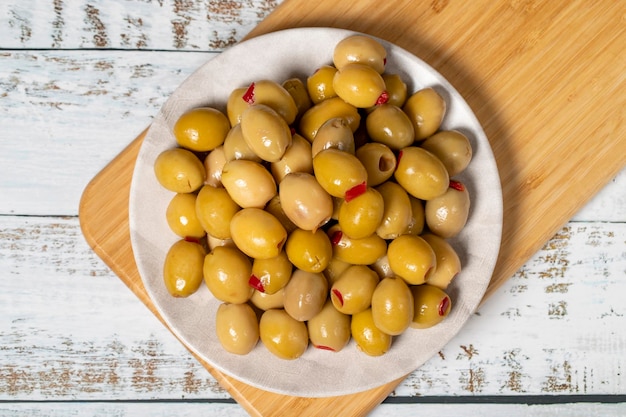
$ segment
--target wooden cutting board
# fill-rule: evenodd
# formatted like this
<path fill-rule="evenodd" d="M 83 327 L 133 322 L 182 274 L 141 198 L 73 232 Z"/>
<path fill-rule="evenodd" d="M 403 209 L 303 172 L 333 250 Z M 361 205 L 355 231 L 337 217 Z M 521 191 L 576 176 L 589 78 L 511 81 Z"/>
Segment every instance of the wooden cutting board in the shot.
<path fill-rule="evenodd" d="M 528 260 L 579 209 L 626 165 L 626 71 L 626 3 L 617 1 L 587 1 L 477 0 L 472 2 L 443 0 L 423 1 L 386 1 L 287 0 L 250 33 L 250 37 L 284 28 L 314 26 L 338 27 L 365 32 L 391 41 L 412 52 L 443 74 L 465 98 L 484 127 L 497 161 L 503 188 L 504 210 L 503 236 L 500 255 L 486 296 L 490 295 Z M 134 163 L 143 139 L 143 133 L 89 183 L 83 194 L 79 211 L 82 230 L 89 244 L 131 290 L 159 317 L 144 288 L 133 258 L 128 225 L 128 198 Z M 199 359 L 208 370 L 252 416 L 362 416 L 368 413 L 390 394 L 401 380 L 358 394 L 329 398 L 305 398 L 284 396 L 253 388 L 221 373 Z"/>

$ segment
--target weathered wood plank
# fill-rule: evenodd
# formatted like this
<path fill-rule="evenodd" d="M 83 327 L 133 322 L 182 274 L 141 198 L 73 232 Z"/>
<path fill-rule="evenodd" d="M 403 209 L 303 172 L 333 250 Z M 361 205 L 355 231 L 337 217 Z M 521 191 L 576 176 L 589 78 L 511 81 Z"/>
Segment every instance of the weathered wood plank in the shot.
<path fill-rule="evenodd" d="M 0 337 L 0 400 L 23 401 L 41 400 L 162 399 L 186 399 L 229 398 L 210 375 L 101 262 L 82 239 L 77 219 L 2 216 L 0 230 Z M 483 306 L 467 325 L 440 353 L 401 384 L 393 395 L 404 397 L 420 396 L 598 394 L 621 394 L 626 386 L 623 351 L 626 344 L 626 309 L 622 299 L 626 289 L 626 223 L 571 223 L 565 227 Z"/>

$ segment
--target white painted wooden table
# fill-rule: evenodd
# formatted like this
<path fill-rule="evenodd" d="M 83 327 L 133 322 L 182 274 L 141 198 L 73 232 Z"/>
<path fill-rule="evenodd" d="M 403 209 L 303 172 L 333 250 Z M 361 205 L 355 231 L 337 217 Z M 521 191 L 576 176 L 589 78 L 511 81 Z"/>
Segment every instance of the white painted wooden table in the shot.
<path fill-rule="evenodd" d="M 77 215 L 79 199 L 86 183 L 146 127 L 171 92 L 198 66 L 240 39 L 281 2 L 269 0 L 195 1 L 187 0 L 1 0 L 0 5 L 0 416 L 145 416 L 188 415 L 241 416 L 245 413 L 88 247 L 81 234 Z M 502 416 L 549 415 L 626 416 L 626 170 L 622 172 L 484 304 L 462 332 L 432 360 L 413 373 L 371 416 L 456 415 Z"/>

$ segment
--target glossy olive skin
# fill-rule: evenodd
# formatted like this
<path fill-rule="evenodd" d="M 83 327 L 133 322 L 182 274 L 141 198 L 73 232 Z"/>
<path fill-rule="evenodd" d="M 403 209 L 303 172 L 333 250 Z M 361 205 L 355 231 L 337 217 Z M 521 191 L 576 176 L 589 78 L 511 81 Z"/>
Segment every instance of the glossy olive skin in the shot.
<path fill-rule="evenodd" d="M 310 319 L 320 312 L 328 296 L 328 283 L 323 274 L 308 272 L 296 269 L 288 283 L 284 288 L 284 309 L 290 316 L 299 321 L 306 321 Z"/>
<path fill-rule="evenodd" d="M 306 86 L 302 80 L 298 78 L 291 78 L 286 80 L 282 83 L 282 87 L 291 95 L 298 111 L 298 114 L 296 118 L 300 116 L 313 105 Z"/>
<path fill-rule="evenodd" d="M 414 316 L 410 325 L 412 328 L 421 329 L 429 328 L 443 321 L 449 314 L 452 307 L 452 303 L 450 298 L 447 293 L 440 288 L 427 284 L 410 287 L 414 301 Z"/>
<path fill-rule="evenodd" d="M 255 290 L 252 295 L 249 301 L 257 308 L 263 311 L 274 309 L 284 309 L 284 289 L 282 289 L 273 294 L 269 294 L 259 291 Z"/>
<path fill-rule="evenodd" d="M 278 256 L 282 250 L 287 237 L 287 232 L 277 218 L 268 212 L 257 208 L 244 208 L 236 213 L 231 220 L 230 226 L 231 236 L 237 247 L 244 253 L 250 257 L 256 259 L 266 259 Z"/>
<path fill-rule="evenodd" d="M 261 163 L 243 159 L 228 161 L 223 167 L 221 179 L 222 184 L 232 198 L 239 206 L 244 208 L 251 207 L 261 208 L 265 206 L 267 202 L 277 194 L 277 187 L 276 182 L 270 172 Z"/>
<path fill-rule="evenodd" d="M 239 211 L 240 207 L 232 199 L 226 189 L 219 187 L 215 187 L 208 185 L 204 185 L 200 190 L 195 201 L 195 211 L 199 222 L 203 228 L 210 235 L 218 239 L 228 239 L 231 237 L 230 228 L 230 222 L 235 213 Z"/>
<path fill-rule="evenodd" d="M 323 272 L 328 281 L 329 285 L 332 286 L 339 278 L 344 271 L 353 265 L 349 263 L 339 259 L 334 256 L 329 263 L 327 267 Z"/>
<path fill-rule="evenodd" d="M 204 281 L 207 286 L 214 297 L 223 302 L 236 304 L 245 303 L 252 296 L 253 289 L 247 284 L 251 273 L 251 264 L 248 258 L 237 248 L 226 246 L 218 246 L 211 251 L 204 259 L 203 268 Z"/>
<path fill-rule="evenodd" d="M 179 240 L 171 246 L 166 255 L 163 271 L 163 277 L 166 289 L 173 297 L 184 298 L 189 296 L 197 291 L 201 284 L 203 279 L 203 263 L 206 252 L 201 244 L 184 240 Z"/>
<path fill-rule="evenodd" d="M 350 200 L 341 200 L 338 216 L 338 222 L 343 232 L 353 239 L 357 239 L 364 238 L 376 232 L 383 218 L 384 210 L 384 201 L 382 195 L 374 188 L 368 187 L 364 193 Z"/>
<path fill-rule="evenodd" d="M 325 190 L 332 196 L 342 198 L 354 187 L 367 183 L 367 172 L 362 164 L 355 155 L 333 148 L 329 148 L 318 153 L 313 159 L 313 165 L 315 177 L 321 186 Z"/>
<path fill-rule="evenodd" d="M 409 196 L 401 186 L 393 182 L 388 181 L 375 188 L 383 198 L 384 209 L 381 222 L 375 232 L 382 238 L 387 240 L 395 238 L 406 232 L 412 218 L 412 210 Z"/>
<path fill-rule="evenodd" d="M 259 322 L 260 338 L 264 346 L 273 354 L 279 358 L 287 360 L 291 360 L 299 358 L 307 349 L 309 341 L 308 332 L 306 323 L 297 320 L 292 317 L 283 309 L 270 309 L 263 313 Z"/>
<path fill-rule="evenodd" d="M 226 158 L 223 146 L 219 146 L 213 150 L 208 153 L 204 160 L 203 165 L 206 172 L 206 176 L 204 184 L 213 186 L 214 187 L 218 187 L 222 186 L 221 178 L 223 167 L 227 161 Z"/>
<path fill-rule="evenodd" d="M 313 175 L 306 173 L 290 173 L 283 178 L 279 188 L 279 195 L 282 209 L 285 214 L 297 227 L 301 229 L 314 231 L 328 222 L 332 215 L 334 207 L 332 198 L 328 192 L 321 186 Z"/>
<path fill-rule="evenodd" d="M 333 63 L 336 68 L 342 68 L 351 63 L 359 63 L 367 65 L 375 69 L 378 73 L 382 74 L 385 69 L 386 57 L 387 53 L 385 47 L 379 42 L 373 38 L 365 35 L 356 34 L 347 37 L 337 43 L 333 51 Z"/>
<path fill-rule="evenodd" d="M 421 236 L 425 241 L 429 243 L 435 254 L 437 267 L 433 273 L 429 275 L 427 283 L 432 286 L 445 290 L 456 276 L 461 272 L 461 262 L 459 256 L 451 244 L 445 239 L 431 233 L 426 233 Z"/>
<path fill-rule="evenodd" d="M 448 188 L 445 193 L 425 203 L 425 219 L 429 229 L 434 233 L 444 238 L 450 238 L 456 236 L 464 227 L 469 217 L 470 203 L 470 199 L 468 191 L 464 184 L 459 181 L 452 180 Z"/>
<path fill-rule="evenodd" d="M 274 110 L 270 107 L 262 104 L 256 104 L 249 107 L 242 113 L 240 122 L 243 138 L 252 151 L 263 160 L 270 162 L 276 162 L 280 160 L 291 143 L 292 139 L 291 131 L 286 121 Z"/>
<path fill-rule="evenodd" d="M 318 273 L 324 271 L 328 265 L 332 257 L 332 246 L 328 235 L 321 229 L 313 231 L 297 229 L 289 234 L 284 248 L 290 262 L 298 269 L 308 272 Z"/>
<path fill-rule="evenodd" d="M 392 341 L 392 336 L 382 331 L 375 325 L 371 307 L 359 313 L 352 315 L 351 322 L 351 334 L 356 343 L 358 349 L 369 356 L 381 356 L 388 352 L 391 347 Z"/>
<path fill-rule="evenodd" d="M 446 112 L 446 102 L 434 88 L 427 87 L 414 93 L 408 97 L 402 109 L 409 117 L 413 124 L 415 136 L 415 140 L 420 141 L 434 134 L 440 127 Z"/>
<path fill-rule="evenodd" d="M 371 305 L 372 315 L 374 323 L 381 331 L 390 335 L 398 335 L 402 333 L 409 327 L 414 316 L 414 300 L 410 289 L 404 280 L 398 277 L 383 278 L 377 286 L 372 296 Z"/>
<path fill-rule="evenodd" d="M 239 355 L 245 355 L 252 351 L 258 342 L 259 338 L 259 326 L 256 315 L 252 308 L 247 304 L 238 304 L 222 303 L 218 308 L 216 314 L 216 334 L 223 348 L 228 352 Z"/>
<path fill-rule="evenodd" d="M 154 166 L 155 175 L 159 183 L 168 190 L 177 193 L 188 193 L 193 192 L 200 188 L 205 181 L 206 173 L 203 162 L 190 151 L 182 148 L 173 148 L 164 151 L 158 155 L 155 161 Z"/>
<path fill-rule="evenodd" d="M 230 123 L 226 115 L 217 109 L 210 107 L 201 107 L 189 110 L 181 115 L 174 124 L 173 131 L 178 145 L 184 148 L 198 152 L 205 152 L 210 151 L 219 146 L 223 143 L 227 134 L 230 129 Z"/>
<path fill-rule="evenodd" d="M 357 63 L 349 63 L 338 70 L 333 79 L 333 88 L 338 96 L 348 103 L 358 108 L 367 108 L 375 105 L 379 103 L 383 103 L 387 100 L 384 81 L 381 75 L 374 69 L 368 65 Z"/>
<path fill-rule="evenodd" d="M 411 220 L 407 229 L 405 233 L 415 235 L 421 235 L 424 229 L 425 223 L 425 215 L 424 202 L 421 200 L 409 195 L 409 198 L 411 206 L 411 214 L 412 212 Z"/>
<path fill-rule="evenodd" d="M 320 67 L 307 77 L 306 83 L 308 94 L 313 104 L 316 104 L 324 100 L 337 96 L 337 95 L 333 87 L 333 78 L 337 71 L 336 67 L 329 65 L 324 65 Z"/>
<path fill-rule="evenodd" d="M 330 148 L 335 148 L 349 153 L 354 154 L 355 150 L 354 135 L 351 128 L 344 118 L 338 117 L 330 119 L 320 126 L 311 145 L 311 154 L 313 158 L 321 151 Z"/>
<path fill-rule="evenodd" d="M 230 129 L 224 141 L 223 146 L 224 155 L 227 162 L 236 159 L 245 159 L 260 162 L 261 158 L 252 150 L 245 140 L 242 133 L 241 124 L 237 124 Z"/>
<path fill-rule="evenodd" d="M 254 287 L 257 291 L 268 294 L 273 294 L 283 289 L 291 277 L 293 265 L 289 260 L 285 251 L 281 251 L 279 255 L 275 257 L 264 259 L 254 259 L 252 266 L 251 276 L 249 280 L 249 284 Z"/>
<path fill-rule="evenodd" d="M 316 315 L 307 321 L 308 334 L 311 342 L 315 348 L 337 352 L 341 351 L 348 343 L 351 335 L 350 328 L 350 324 L 351 320 L 350 316 L 337 311 L 329 300 L 327 300 L 321 311 Z"/>
<path fill-rule="evenodd" d="M 279 193 L 269 201 L 265 207 L 265 210 L 277 218 L 286 231 L 289 233 L 298 228 L 287 216 L 284 211 L 280 198 Z"/>
<path fill-rule="evenodd" d="M 328 234 L 331 240 L 333 247 L 333 256 L 342 261 L 355 265 L 370 265 L 374 263 L 386 253 L 387 249 L 387 245 L 386 241 L 376 234 L 371 235 L 360 239 L 353 239 L 343 233 L 337 224 L 328 230 Z"/>
<path fill-rule="evenodd" d="M 252 83 L 246 87 L 238 88 L 232 91 L 227 102 L 227 113 L 229 120 L 233 126 L 241 122 L 242 115 L 249 106 L 258 105 L 262 105 L 270 107 L 284 119 L 287 124 L 293 123 L 298 113 L 298 109 L 293 98 L 285 88 L 276 82 L 269 80 L 259 80 Z"/>
<path fill-rule="evenodd" d="M 378 106 L 366 116 L 366 127 L 368 134 L 373 141 L 387 145 L 391 149 L 396 151 L 413 144 L 415 137 L 413 124 L 405 112 L 400 108 L 394 105 L 386 103 Z"/>
<path fill-rule="evenodd" d="M 446 192 L 449 184 L 449 175 L 447 170 L 443 164 L 436 156 L 424 149 L 416 146 L 411 146 L 402 149 L 398 157 L 398 162 L 394 177 L 399 184 L 410 194 L 415 197 L 422 200 L 429 200 L 439 196 Z"/>
<path fill-rule="evenodd" d="M 343 272 L 332 286 L 330 292 L 330 298 L 332 303 L 336 310 L 342 313 L 350 315 L 358 313 L 370 307 L 373 293 L 379 282 L 379 278 L 375 271 L 363 265 L 352 265 Z"/>
<path fill-rule="evenodd" d="M 429 243 L 419 236 L 409 234 L 400 236 L 389 243 L 387 254 L 390 266 L 393 272 L 404 279 L 408 284 L 415 285 L 423 284 L 435 270 L 437 266 L 435 254 Z"/>
<path fill-rule="evenodd" d="M 359 147 L 355 153 L 357 158 L 360 160 L 367 172 L 367 185 L 374 187 L 388 180 L 393 176 L 397 163 L 396 156 L 389 147 L 381 143 L 369 142 Z"/>
<path fill-rule="evenodd" d="M 447 130 L 438 132 L 423 141 L 420 146 L 432 153 L 440 159 L 448 171 L 450 177 L 454 177 L 464 171 L 471 161 L 473 154 L 472 146 L 467 136 L 460 132 L 455 130 Z"/>
<path fill-rule="evenodd" d="M 299 133 L 312 143 L 319 129 L 327 120 L 337 117 L 343 117 L 354 133 L 360 125 L 361 117 L 356 107 L 347 103 L 339 97 L 333 97 L 316 104 L 304 113 L 301 118 L 299 124 Z"/>
<path fill-rule="evenodd" d="M 313 174 L 313 170 L 311 144 L 303 137 L 297 133 L 292 136 L 292 142 L 279 161 L 271 163 L 270 169 L 273 176 L 277 183 L 280 183 L 287 174 L 300 172 Z"/>
<path fill-rule="evenodd" d="M 402 108 L 402 107 L 406 101 L 408 89 L 406 84 L 403 80 L 399 74 L 384 73 L 382 76 L 389 96 L 387 103 Z"/>
<path fill-rule="evenodd" d="M 196 214 L 196 194 L 185 193 L 183 194 L 175 194 L 168 205 L 166 212 L 166 220 L 171 230 L 180 237 L 202 238 L 206 233 Z"/>
<path fill-rule="evenodd" d="M 392 270 L 389 264 L 388 256 L 384 254 L 384 256 L 380 258 L 373 264 L 369 266 L 372 270 L 376 272 L 380 279 L 395 276 L 395 274 Z"/>

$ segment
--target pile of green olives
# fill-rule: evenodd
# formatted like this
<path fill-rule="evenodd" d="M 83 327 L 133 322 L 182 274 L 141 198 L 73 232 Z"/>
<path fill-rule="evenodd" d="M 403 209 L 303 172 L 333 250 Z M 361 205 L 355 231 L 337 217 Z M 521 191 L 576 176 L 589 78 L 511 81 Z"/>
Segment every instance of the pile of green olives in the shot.
<path fill-rule="evenodd" d="M 192 108 L 177 119 L 172 131 L 178 145 L 159 154 L 153 166 L 158 183 L 174 194 L 164 216 L 172 232 L 179 237 L 165 256 L 163 274 L 164 285 L 173 297 L 191 297 L 203 283 L 220 303 L 216 316 L 216 336 L 226 351 L 243 356 L 262 343 L 273 355 L 286 360 L 299 358 L 309 346 L 339 352 L 353 339 L 359 350 L 370 356 L 383 355 L 390 349 L 393 339 L 411 328 L 422 329 L 436 325 L 446 318 L 453 306 L 447 288 L 462 269 L 459 256 L 448 240 L 463 230 L 469 216 L 470 198 L 464 183 L 453 178 L 465 170 L 472 158 L 471 142 L 461 131 L 441 129 L 447 104 L 434 86 L 410 93 L 399 75 L 385 72 L 386 50 L 379 41 L 364 35 L 352 35 L 337 43 L 331 62 L 311 73 L 305 81 L 294 77 L 281 83 L 264 79 L 234 89 L 227 100 L 225 112 L 210 107 Z"/>

